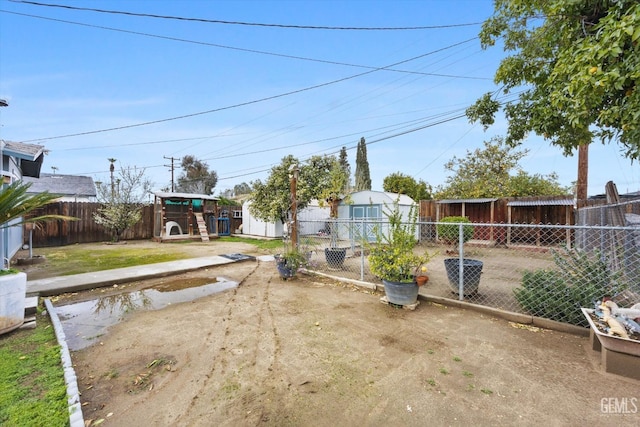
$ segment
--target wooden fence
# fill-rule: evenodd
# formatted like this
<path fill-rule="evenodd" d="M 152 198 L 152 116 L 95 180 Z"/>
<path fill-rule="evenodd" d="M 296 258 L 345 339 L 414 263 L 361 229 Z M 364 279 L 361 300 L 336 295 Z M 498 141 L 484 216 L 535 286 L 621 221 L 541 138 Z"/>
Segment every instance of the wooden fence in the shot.
<path fill-rule="evenodd" d="M 61 246 L 79 243 L 106 242 L 113 240 L 110 232 L 94 221 L 93 215 L 101 205 L 100 203 L 78 202 L 55 202 L 35 211 L 32 216 L 49 215 L 64 215 L 79 218 L 75 221 L 51 221 L 43 223 L 36 227 L 24 226 L 24 241 L 28 244 L 30 231 L 32 229 L 32 244 L 33 248 Z M 121 235 L 121 240 L 130 240 L 151 239 L 153 235 L 153 205 L 145 205 L 142 210 L 142 219 L 136 224 Z"/>
<path fill-rule="evenodd" d="M 30 217 L 45 215 L 63 215 L 78 218 L 78 221 L 52 221 L 40 224 L 36 229 L 29 225 L 24 226 L 24 242 L 29 244 L 30 234 L 33 248 L 62 246 L 81 243 L 107 242 L 113 240 L 110 232 L 94 221 L 93 216 L 101 206 L 101 203 L 79 202 L 54 202 L 33 212 Z M 154 224 L 154 205 L 144 205 L 142 211 L 142 217 L 140 221 L 122 234 L 121 240 L 141 240 L 153 238 Z M 242 225 L 242 218 L 234 218 L 232 212 L 240 207 L 222 206 L 217 206 L 218 212 L 224 212 L 230 223 L 229 230 L 232 234 Z"/>

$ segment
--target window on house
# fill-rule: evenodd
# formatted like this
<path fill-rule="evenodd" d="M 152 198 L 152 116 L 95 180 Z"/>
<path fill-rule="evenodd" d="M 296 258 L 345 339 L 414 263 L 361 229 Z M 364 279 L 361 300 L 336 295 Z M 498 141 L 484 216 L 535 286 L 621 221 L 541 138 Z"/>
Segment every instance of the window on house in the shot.
<path fill-rule="evenodd" d="M 242 218 L 242 211 L 241 211 L 238 210 L 233 212 L 233 217 L 236 218 Z"/>

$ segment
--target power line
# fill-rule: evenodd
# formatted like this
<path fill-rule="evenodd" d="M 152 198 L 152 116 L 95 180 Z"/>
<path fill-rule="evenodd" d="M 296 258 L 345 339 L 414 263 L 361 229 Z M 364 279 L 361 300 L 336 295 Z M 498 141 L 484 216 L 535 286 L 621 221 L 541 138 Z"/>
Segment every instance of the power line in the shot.
<path fill-rule="evenodd" d="M 283 93 L 262 98 L 204 111 L 151 121 L 129 125 L 64 135 L 20 141 L 26 143 L 81 136 L 127 129 L 172 121 L 189 118 L 222 111 L 272 100 L 308 91 L 335 84 L 387 69 L 394 66 L 412 61 L 473 41 L 477 38 L 475 37 L 401 61 L 382 67 L 377 68 L 364 72 L 311 86 Z"/>
<path fill-rule="evenodd" d="M 206 46 L 251 53 L 305 61 L 321 63 L 332 65 L 336 65 L 375 70 L 376 67 L 358 64 L 347 63 L 336 61 L 305 57 L 253 49 L 243 48 L 212 43 L 192 40 L 160 35 L 91 24 L 46 17 L 3 10 L 0 10 L 0 12 L 63 23 L 117 32 L 172 41 Z M 437 77 L 476 80 L 492 80 L 492 78 L 484 77 L 465 76 L 436 73 L 430 73 L 408 70 L 403 70 L 392 68 L 386 68 L 385 71 L 422 75 Z"/>
<path fill-rule="evenodd" d="M 199 18 L 195 18 L 132 12 L 91 8 L 78 7 L 65 5 L 49 4 L 23 0 L 9 0 L 14 3 L 20 3 L 38 6 L 102 13 L 160 19 L 197 22 L 219 24 L 249 26 L 300 29 L 323 30 L 344 30 L 367 31 L 396 31 L 419 30 L 428 30 L 475 26 L 481 25 L 482 22 L 426 26 L 388 27 L 354 27 L 302 25 L 290 24 L 257 23 L 253 22 L 219 20 Z"/>

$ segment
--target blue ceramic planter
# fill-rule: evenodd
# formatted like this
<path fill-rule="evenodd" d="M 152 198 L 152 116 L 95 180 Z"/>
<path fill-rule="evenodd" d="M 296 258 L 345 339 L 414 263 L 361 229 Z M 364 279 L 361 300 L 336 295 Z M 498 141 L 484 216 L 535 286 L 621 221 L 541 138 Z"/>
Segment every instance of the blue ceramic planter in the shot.
<path fill-rule="evenodd" d="M 281 277 L 282 278 L 286 280 L 287 279 L 294 277 L 297 272 L 297 270 L 295 270 L 284 262 L 283 260 L 277 259 L 276 258 L 276 263 L 278 271 Z"/>

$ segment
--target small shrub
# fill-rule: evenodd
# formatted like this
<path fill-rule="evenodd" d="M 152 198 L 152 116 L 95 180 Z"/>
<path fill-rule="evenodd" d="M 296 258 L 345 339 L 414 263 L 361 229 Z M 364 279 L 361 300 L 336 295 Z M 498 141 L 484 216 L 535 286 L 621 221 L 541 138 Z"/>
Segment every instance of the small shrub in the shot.
<path fill-rule="evenodd" d="M 516 299 L 525 310 L 533 315 L 581 326 L 589 326 L 581 312 L 580 307 L 592 307 L 595 302 L 606 296 L 616 295 L 627 287 L 620 272 L 614 272 L 609 268 L 607 259 L 598 252 L 590 253 L 565 249 L 564 251 L 553 251 L 553 258 L 559 270 L 547 270 L 525 271 L 523 275 L 522 287 L 514 290 Z"/>
<path fill-rule="evenodd" d="M 449 216 L 443 218 L 437 223 L 436 227 L 438 238 L 447 243 L 457 245 L 459 242 L 459 223 L 469 224 L 467 225 L 463 225 L 462 229 L 463 239 L 463 244 L 473 237 L 474 227 L 468 217 L 458 216 Z"/>
<path fill-rule="evenodd" d="M 386 206 L 385 214 L 388 220 L 388 229 L 383 231 L 377 226 L 375 230 L 376 240 L 376 245 L 368 245 L 369 253 L 368 260 L 371 273 L 383 280 L 398 282 L 412 282 L 416 273 L 420 267 L 429 262 L 432 256 L 429 252 L 415 253 L 413 248 L 419 243 L 416 235 L 418 210 L 413 205 L 409 211 L 407 221 L 403 221 L 403 216 L 397 199 L 391 208 Z"/>

